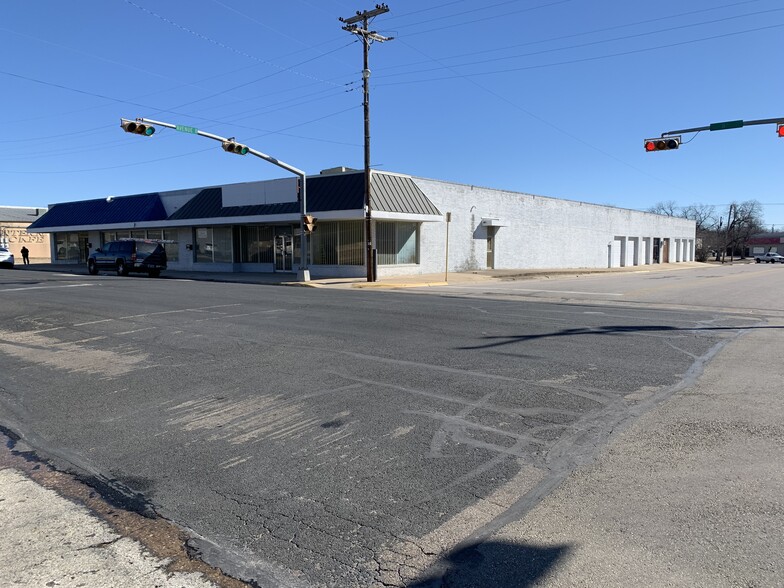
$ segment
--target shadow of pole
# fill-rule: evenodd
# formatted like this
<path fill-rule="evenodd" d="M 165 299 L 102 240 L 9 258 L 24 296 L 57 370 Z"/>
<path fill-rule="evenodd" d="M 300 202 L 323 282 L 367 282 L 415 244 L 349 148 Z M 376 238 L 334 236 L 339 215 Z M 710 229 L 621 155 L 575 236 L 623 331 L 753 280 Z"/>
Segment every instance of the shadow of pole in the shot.
<path fill-rule="evenodd" d="M 619 325 L 617 326 L 610 326 L 575 328 L 549 333 L 530 335 L 486 336 L 481 339 L 486 341 L 493 340 L 492 342 L 470 346 L 464 346 L 456 348 L 462 350 L 475 350 L 501 346 L 540 339 L 570 336 L 587 335 L 605 335 L 667 332 L 701 332 L 724 331 L 741 331 L 767 329 L 784 329 L 780 326 L 730 326 L 710 327 L 706 326 L 694 327 L 675 327 L 666 325 L 656 326 L 631 326 Z"/>
<path fill-rule="evenodd" d="M 460 547 L 444 555 L 420 579 L 405 585 L 410 588 L 523 588 L 531 586 L 553 568 L 559 560 L 566 556 L 571 548 L 567 545 L 559 545 L 546 547 L 498 541 L 488 541 Z"/>

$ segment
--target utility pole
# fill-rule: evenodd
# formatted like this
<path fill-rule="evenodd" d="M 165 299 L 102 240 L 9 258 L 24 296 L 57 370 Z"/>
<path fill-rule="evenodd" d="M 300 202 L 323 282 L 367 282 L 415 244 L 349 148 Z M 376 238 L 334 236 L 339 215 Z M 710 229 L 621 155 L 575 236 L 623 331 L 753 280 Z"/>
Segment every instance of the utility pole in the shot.
<path fill-rule="evenodd" d="M 734 210 L 734 203 L 729 206 L 726 234 L 725 240 L 724 255 L 722 259 L 723 264 L 726 257 L 726 251 L 731 242 L 730 238 L 731 236 L 731 229 L 733 228 L 735 221 L 733 214 Z M 730 263 L 732 263 L 733 257 L 732 248 L 730 254 L 731 256 Z"/>
<path fill-rule="evenodd" d="M 373 31 L 368 30 L 369 23 L 372 18 L 389 11 L 388 5 L 378 3 L 374 9 L 367 11 L 357 11 L 355 16 L 338 19 L 344 23 L 343 29 L 360 37 L 363 44 L 363 76 L 364 138 L 365 211 L 366 260 L 367 274 L 367 282 L 376 282 L 376 267 L 374 261 L 374 253 L 371 217 L 370 136 L 369 83 L 370 72 L 369 65 L 369 48 L 372 41 L 384 42 L 390 40 L 394 37 L 384 37 Z"/>

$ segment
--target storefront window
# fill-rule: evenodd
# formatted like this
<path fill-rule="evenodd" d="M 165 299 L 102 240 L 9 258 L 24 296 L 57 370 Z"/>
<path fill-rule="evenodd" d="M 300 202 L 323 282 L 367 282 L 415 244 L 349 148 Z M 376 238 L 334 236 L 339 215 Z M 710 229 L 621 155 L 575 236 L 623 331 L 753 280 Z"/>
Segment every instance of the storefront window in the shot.
<path fill-rule="evenodd" d="M 164 248 L 166 252 L 168 261 L 179 261 L 179 245 L 177 241 L 178 235 L 177 230 L 165 229 L 162 232 L 162 238 L 167 241 L 171 241 L 164 244 Z"/>
<path fill-rule="evenodd" d="M 245 263 L 273 263 L 273 238 L 274 232 L 272 226 L 242 226 L 240 229 L 240 253 L 241 261 Z"/>
<path fill-rule="evenodd" d="M 87 241 L 88 237 L 87 233 L 82 233 L 74 232 L 72 233 L 55 233 L 55 241 L 56 245 L 55 258 L 58 261 L 62 261 L 72 263 L 78 263 L 86 261 L 87 251 Z"/>
<path fill-rule="evenodd" d="M 196 257 L 196 262 L 201 263 L 228 263 L 232 262 L 232 231 L 231 227 L 198 227 L 195 229 Z"/>
<path fill-rule="evenodd" d="M 319 222 L 316 231 L 311 236 L 312 263 L 319 265 L 364 265 L 364 226 L 362 221 L 339 221 L 337 222 Z"/>
<path fill-rule="evenodd" d="M 407 222 L 378 222 L 376 226 L 376 245 L 379 265 L 389 265 L 414 264 L 418 263 L 418 224 Z"/>

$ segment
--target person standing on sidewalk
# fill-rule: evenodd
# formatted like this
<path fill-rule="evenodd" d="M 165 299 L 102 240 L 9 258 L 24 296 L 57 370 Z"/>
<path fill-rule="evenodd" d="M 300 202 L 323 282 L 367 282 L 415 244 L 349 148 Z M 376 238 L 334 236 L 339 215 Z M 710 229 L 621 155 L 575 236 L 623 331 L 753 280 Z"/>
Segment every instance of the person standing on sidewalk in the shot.
<path fill-rule="evenodd" d="M 21 250 L 21 254 L 23 259 L 23 263 L 26 265 L 30 263 L 29 260 L 29 250 L 25 247 L 27 246 L 22 246 Z"/>

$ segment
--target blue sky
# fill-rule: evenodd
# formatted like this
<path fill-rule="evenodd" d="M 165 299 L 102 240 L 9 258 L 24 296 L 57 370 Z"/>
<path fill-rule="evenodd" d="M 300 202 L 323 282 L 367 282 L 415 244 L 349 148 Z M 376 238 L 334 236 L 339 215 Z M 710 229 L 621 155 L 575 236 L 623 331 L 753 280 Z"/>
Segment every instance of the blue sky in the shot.
<path fill-rule="evenodd" d="M 714 122 L 784 117 L 784 76 L 780 75 L 784 46 L 784 6 L 780 0 L 713 0 L 633 2 L 626 0 L 390 0 L 390 12 L 376 18 L 371 28 L 396 39 L 370 47 L 372 162 L 374 168 L 444 180 L 637 209 L 663 201 L 722 205 L 755 198 L 764 204 L 766 223 L 784 229 L 784 197 L 781 178 L 784 144 L 771 125 L 687 135 L 679 151 L 645 153 L 642 140 L 670 130 L 704 126 Z M 285 2 L 226 0 L 44 0 L 4 3 L 0 31 L 0 205 L 39 206 L 59 202 L 284 177 L 288 173 L 260 159 L 226 154 L 215 141 L 163 128 L 149 139 L 121 132 L 119 118 L 148 117 L 231 137 L 312 174 L 333 166 L 363 167 L 362 50 L 357 38 L 342 29 L 338 17 L 373 8 L 376 3 L 351 0 L 289 0 Z"/>

